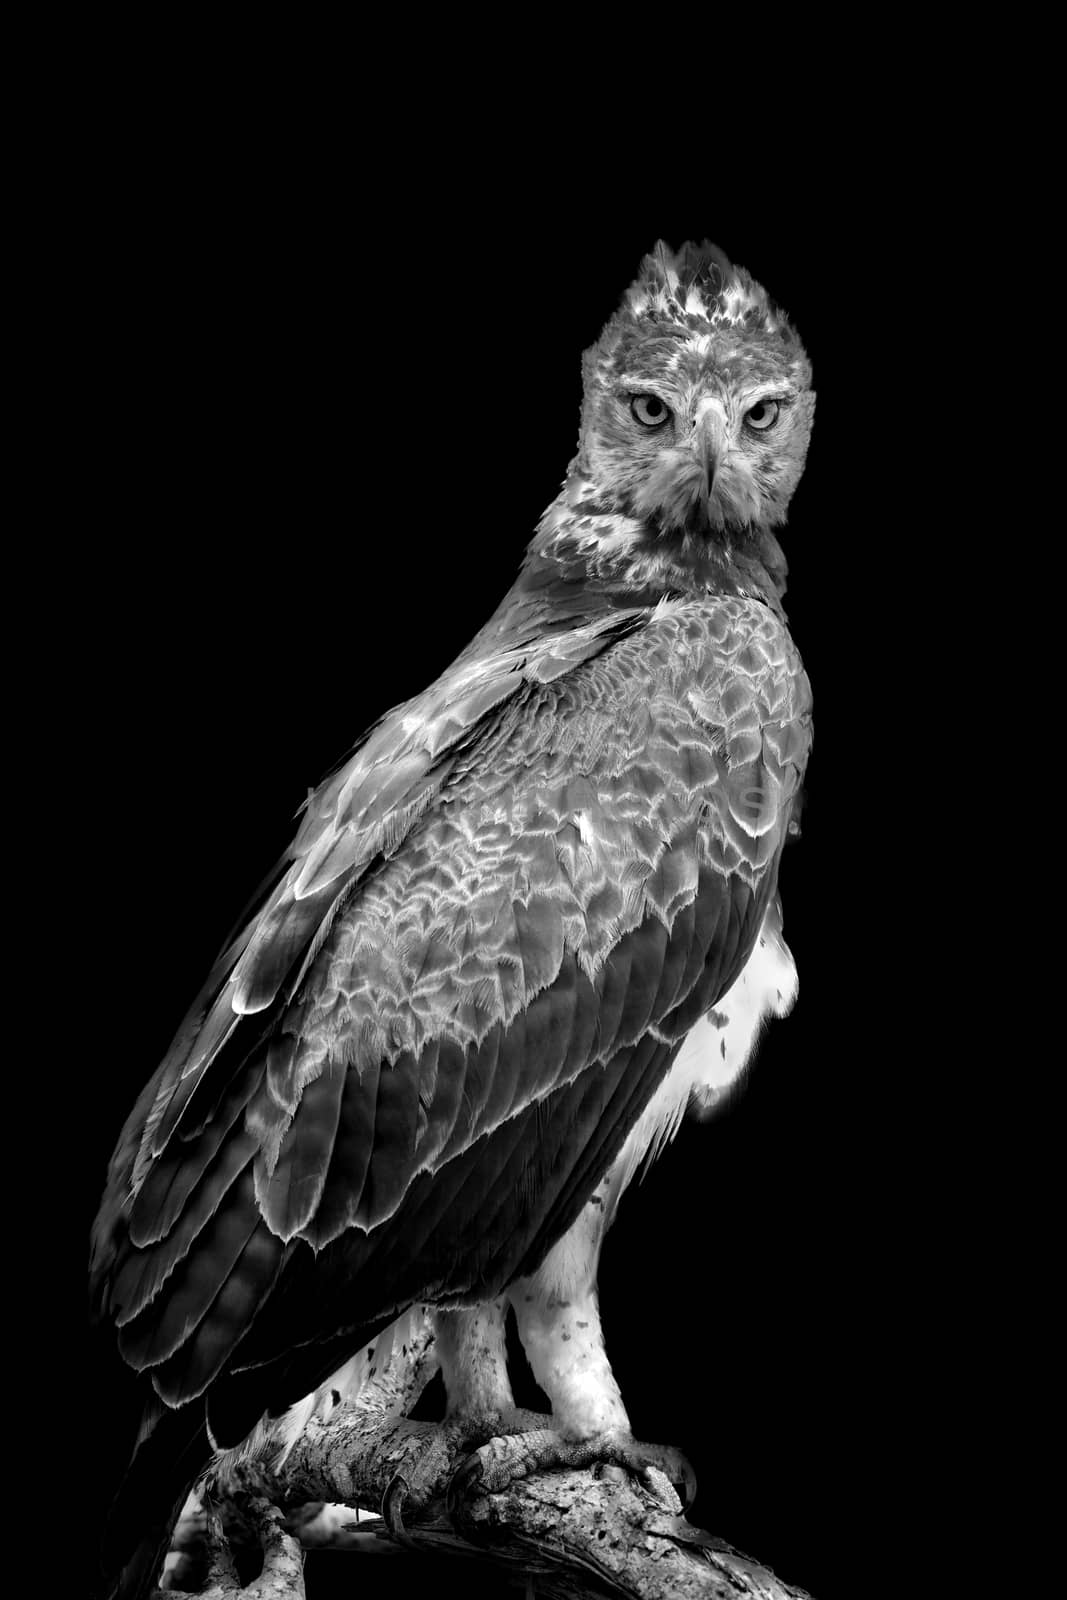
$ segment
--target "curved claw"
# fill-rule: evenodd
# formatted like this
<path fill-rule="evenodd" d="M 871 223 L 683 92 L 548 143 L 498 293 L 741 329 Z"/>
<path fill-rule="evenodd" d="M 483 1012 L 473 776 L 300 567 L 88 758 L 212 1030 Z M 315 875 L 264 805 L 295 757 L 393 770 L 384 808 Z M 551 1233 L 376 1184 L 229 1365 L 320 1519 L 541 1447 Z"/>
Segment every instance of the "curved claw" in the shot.
<path fill-rule="evenodd" d="M 639 1477 L 639 1481 L 646 1492 L 660 1505 L 676 1516 L 681 1516 L 684 1511 L 683 1502 L 676 1486 L 671 1479 L 656 1466 L 650 1465 L 644 1468 Z"/>
<path fill-rule="evenodd" d="M 392 1537 L 398 1542 L 413 1549 L 415 1544 L 408 1534 L 404 1525 L 402 1515 L 403 1506 L 408 1494 L 408 1483 L 401 1473 L 395 1473 L 388 1483 L 382 1497 L 380 1509 L 381 1516 Z"/>
<path fill-rule="evenodd" d="M 663 1461 L 645 1462 L 644 1473 L 648 1472 L 650 1468 L 659 1471 L 668 1479 L 680 1499 L 682 1512 L 686 1512 L 692 1505 L 697 1493 L 697 1480 L 695 1472 L 687 1458 L 681 1451 L 671 1450 L 663 1450 Z"/>
<path fill-rule="evenodd" d="M 452 1473 L 446 1492 L 446 1508 L 450 1517 L 454 1517 L 462 1502 L 476 1492 L 475 1486 L 481 1483 L 484 1477 L 482 1464 L 477 1455 L 472 1453 Z"/>

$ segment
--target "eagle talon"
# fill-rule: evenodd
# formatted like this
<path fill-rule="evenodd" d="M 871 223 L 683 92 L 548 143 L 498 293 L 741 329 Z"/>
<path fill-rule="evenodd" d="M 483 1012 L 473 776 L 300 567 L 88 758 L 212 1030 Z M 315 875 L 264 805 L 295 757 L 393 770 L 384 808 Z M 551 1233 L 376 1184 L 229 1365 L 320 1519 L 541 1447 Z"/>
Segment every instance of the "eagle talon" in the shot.
<path fill-rule="evenodd" d="M 680 1509 L 683 1514 L 693 1503 L 697 1489 L 696 1475 L 686 1456 L 674 1447 L 647 1444 L 634 1440 L 624 1441 L 606 1447 L 602 1460 L 613 1462 L 626 1470 L 657 1500 L 664 1500 L 663 1481 L 667 1482 L 680 1503 Z"/>
<path fill-rule="evenodd" d="M 445 1500 L 452 1515 L 463 1500 L 478 1492 L 490 1494 L 505 1490 L 511 1483 L 536 1473 L 557 1468 L 587 1469 L 599 1480 L 611 1467 L 628 1475 L 660 1503 L 669 1497 L 665 1487 L 670 1484 L 670 1498 L 681 1503 L 670 1508 L 683 1511 L 691 1505 L 696 1495 L 696 1476 L 684 1453 L 672 1447 L 641 1443 L 627 1436 L 611 1435 L 580 1441 L 569 1441 L 553 1430 L 543 1428 L 522 1434 L 493 1437 L 459 1466 L 451 1478 Z"/>
<path fill-rule="evenodd" d="M 692 1466 L 681 1451 L 668 1447 L 646 1447 L 654 1450 L 657 1458 L 644 1462 L 638 1474 L 642 1482 L 656 1498 L 662 1498 L 662 1489 L 657 1479 L 665 1479 L 680 1502 L 680 1509 L 683 1514 L 693 1505 L 697 1490 L 697 1478 Z"/>
<path fill-rule="evenodd" d="M 446 1507 L 449 1515 L 453 1520 L 463 1501 L 477 1493 L 477 1486 L 484 1483 L 484 1469 L 477 1453 L 467 1457 L 456 1469 L 450 1478 L 446 1492 Z"/>
<path fill-rule="evenodd" d="M 694 1501 L 697 1486 L 695 1472 L 682 1452 L 674 1447 L 643 1443 L 627 1436 L 615 1434 L 592 1439 L 570 1447 L 568 1464 L 575 1466 L 588 1466 L 595 1478 L 603 1478 L 608 1467 L 619 1469 L 638 1482 L 642 1488 L 660 1502 L 665 1500 L 665 1484 L 670 1484 L 671 1498 L 680 1502 L 682 1512 Z"/>
<path fill-rule="evenodd" d="M 408 1496 L 409 1487 L 407 1481 L 399 1472 L 390 1479 L 382 1496 L 380 1514 L 393 1539 L 410 1548 L 414 1548 L 414 1542 L 406 1530 L 402 1516 L 402 1508 Z"/>
<path fill-rule="evenodd" d="M 643 1469 L 639 1479 L 642 1487 L 658 1504 L 667 1506 L 671 1512 L 677 1515 L 683 1514 L 689 1501 L 684 1501 L 676 1485 L 667 1474 L 654 1465 L 648 1465 Z"/>

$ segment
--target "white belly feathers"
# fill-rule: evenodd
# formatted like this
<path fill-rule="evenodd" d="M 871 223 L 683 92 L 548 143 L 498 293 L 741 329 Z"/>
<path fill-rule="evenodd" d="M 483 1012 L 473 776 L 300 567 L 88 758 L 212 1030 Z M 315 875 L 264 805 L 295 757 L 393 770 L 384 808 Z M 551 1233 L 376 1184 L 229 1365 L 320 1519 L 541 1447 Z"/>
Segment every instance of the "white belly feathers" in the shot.
<path fill-rule="evenodd" d="M 740 1079 L 753 1053 L 764 1024 L 773 1016 L 786 1017 L 797 995 L 798 981 L 794 960 L 782 937 L 780 908 L 774 904 L 768 911 L 752 954 L 730 991 L 690 1031 L 668 1075 L 634 1127 L 607 1180 L 608 1206 L 612 1208 L 643 1162 L 651 1163 L 676 1134 L 686 1111 L 702 1121 L 721 1106 Z"/>

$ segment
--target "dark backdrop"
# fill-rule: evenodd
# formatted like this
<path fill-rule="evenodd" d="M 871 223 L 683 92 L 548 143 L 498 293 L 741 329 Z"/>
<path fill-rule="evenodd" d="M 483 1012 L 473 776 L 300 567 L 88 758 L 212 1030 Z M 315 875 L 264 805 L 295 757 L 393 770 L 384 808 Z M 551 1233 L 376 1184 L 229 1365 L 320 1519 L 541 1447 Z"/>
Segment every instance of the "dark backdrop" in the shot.
<path fill-rule="evenodd" d="M 471 636 L 509 584 L 541 510 L 556 493 L 577 440 L 581 351 L 594 340 L 652 241 L 709 235 L 763 282 L 796 322 L 813 361 L 818 402 L 812 450 L 784 540 L 792 571 L 786 609 L 815 688 L 816 736 L 801 835 L 781 867 L 787 934 L 801 973 L 795 1013 L 771 1028 L 741 1095 L 716 1122 L 687 1126 L 644 1183 L 630 1189 L 604 1252 L 600 1284 L 608 1347 L 638 1434 L 684 1447 L 701 1478 L 695 1518 L 825 1600 L 855 1595 L 887 1512 L 880 1482 L 896 1472 L 891 1418 L 900 1352 L 918 1308 L 902 1283 L 895 1224 L 907 1195 L 887 1114 L 901 1060 L 894 1003 L 899 885 L 885 881 L 872 766 L 895 711 L 887 702 L 882 630 L 889 606 L 880 555 L 892 461 L 866 450 L 881 402 L 858 368 L 854 302 L 875 262 L 832 181 L 774 217 L 699 194 L 683 205 L 662 201 L 653 184 L 602 216 L 586 198 L 538 202 L 441 172 L 415 200 L 314 180 L 279 163 L 188 153 L 178 146 L 110 174 L 94 234 L 88 389 L 96 447 L 86 489 L 92 543 L 85 672 L 94 679 L 89 768 L 101 881 L 86 960 L 98 972 L 91 1094 L 86 1097 L 86 1219 L 94 1209 L 111 1143 L 244 901 L 286 844 L 304 794 L 380 712 L 425 686 Z"/>

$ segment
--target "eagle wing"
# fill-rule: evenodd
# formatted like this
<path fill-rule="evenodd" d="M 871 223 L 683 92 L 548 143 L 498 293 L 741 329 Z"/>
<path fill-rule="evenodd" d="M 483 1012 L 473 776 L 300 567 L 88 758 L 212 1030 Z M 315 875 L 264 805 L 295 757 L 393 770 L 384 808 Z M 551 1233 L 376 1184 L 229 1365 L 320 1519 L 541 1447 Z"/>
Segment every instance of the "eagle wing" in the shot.
<path fill-rule="evenodd" d="M 486 1298 L 535 1265 L 587 1201 L 694 1023 L 735 980 L 759 931 L 808 745 L 808 687 L 782 623 L 764 606 L 739 598 L 612 614 L 483 656 L 469 653 L 425 695 L 390 714 L 312 799 L 282 876 L 231 948 L 122 1134 L 97 1230 L 95 1271 L 100 1302 L 119 1326 L 122 1354 L 173 1405 L 212 1390 L 210 1418 L 220 1443 L 239 1439 L 262 1411 L 297 1399 L 412 1299 Z"/>

